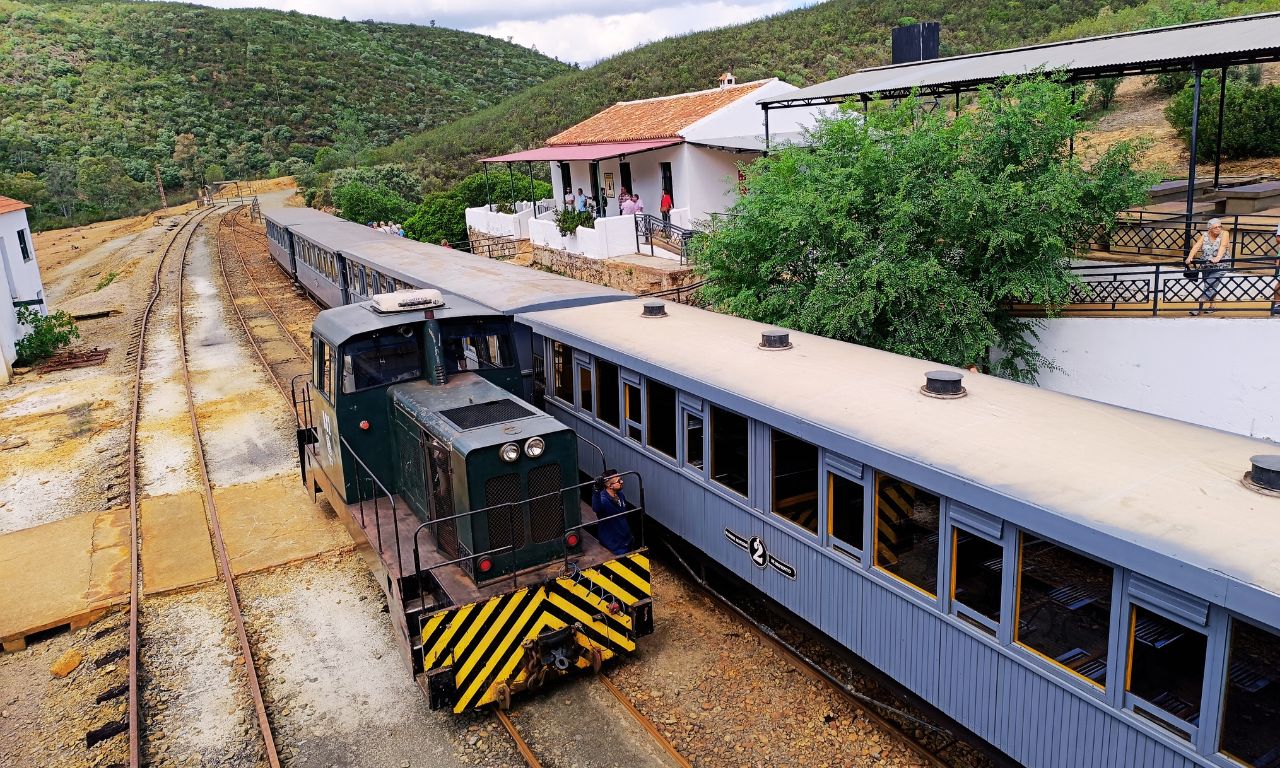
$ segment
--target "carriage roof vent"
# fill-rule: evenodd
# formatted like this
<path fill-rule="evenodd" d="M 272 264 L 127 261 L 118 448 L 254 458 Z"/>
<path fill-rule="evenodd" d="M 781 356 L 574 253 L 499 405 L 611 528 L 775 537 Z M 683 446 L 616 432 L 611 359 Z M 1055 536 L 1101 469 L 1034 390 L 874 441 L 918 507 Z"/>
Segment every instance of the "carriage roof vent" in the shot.
<path fill-rule="evenodd" d="M 444 305 L 442 294 L 437 289 L 411 289 L 372 295 L 370 299 L 374 310 L 381 313 L 390 313 L 437 308 Z"/>
<path fill-rule="evenodd" d="M 927 396 L 940 399 L 953 399 L 965 396 L 967 391 L 962 384 L 963 374 L 953 371 L 931 371 L 926 373 L 926 382 L 920 389 L 921 393 Z"/>
<path fill-rule="evenodd" d="M 1251 470 L 1244 474 L 1243 483 L 1252 490 L 1268 495 L 1280 497 L 1280 455 L 1256 455 L 1251 457 Z"/>
<path fill-rule="evenodd" d="M 759 348 L 768 351 L 779 351 L 791 349 L 793 346 L 789 340 L 789 334 L 785 329 L 767 329 L 762 332 Z"/>
<path fill-rule="evenodd" d="M 666 317 L 668 313 L 665 308 L 665 304 L 660 301 L 649 301 L 644 303 L 642 313 L 642 317 L 649 318 L 657 318 Z"/>

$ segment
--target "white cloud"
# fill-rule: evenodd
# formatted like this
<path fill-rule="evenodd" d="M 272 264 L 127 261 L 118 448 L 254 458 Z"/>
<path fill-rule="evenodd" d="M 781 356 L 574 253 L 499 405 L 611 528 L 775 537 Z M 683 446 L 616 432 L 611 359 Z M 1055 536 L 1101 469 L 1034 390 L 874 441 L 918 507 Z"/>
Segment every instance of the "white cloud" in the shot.
<path fill-rule="evenodd" d="M 391 22 L 427 24 L 433 20 L 440 26 L 472 31 L 512 41 L 564 60 L 588 64 L 630 48 L 668 36 L 739 23 L 807 4 L 804 0 L 751 0 L 684 3 L 679 0 L 650 0 L 641 6 L 628 7 L 624 13 L 586 12 L 580 0 L 542 0 L 536 3 L 513 3 L 509 0 L 367 0 L 359 4 L 344 0 L 194 0 L 201 4 L 219 7 L 264 7 L 352 20 L 372 19 Z"/>
<path fill-rule="evenodd" d="M 717 2 L 683 5 L 677 8 L 650 8 L 643 11 L 604 15 L 572 13 L 539 20 L 505 20 L 475 28 L 471 30 L 503 39 L 510 37 L 516 43 L 564 60 L 587 64 L 648 42 L 667 37 L 710 28 L 737 24 L 794 7 L 798 4 L 787 0 L 772 0 L 767 2 L 744 4 Z"/>

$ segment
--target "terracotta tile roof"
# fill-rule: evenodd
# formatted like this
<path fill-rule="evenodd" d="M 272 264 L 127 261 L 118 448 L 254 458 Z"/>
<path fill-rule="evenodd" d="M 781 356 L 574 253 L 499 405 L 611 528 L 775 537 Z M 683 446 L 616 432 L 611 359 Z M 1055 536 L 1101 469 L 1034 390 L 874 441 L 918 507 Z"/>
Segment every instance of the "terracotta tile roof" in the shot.
<path fill-rule="evenodd" d="M 31 207 L 29 205 L 18 200 L 11 198 L 0 196 L 0 214 L 3 214 Z"/>
<path fill-rule="evenodd" d="M 642 140 L 678 137 L 680 130 L 749 94 L 768 81 L 763 80 L 737 85 L 685 94 L 618 103 L 548 139 L 547 146 Z"/>

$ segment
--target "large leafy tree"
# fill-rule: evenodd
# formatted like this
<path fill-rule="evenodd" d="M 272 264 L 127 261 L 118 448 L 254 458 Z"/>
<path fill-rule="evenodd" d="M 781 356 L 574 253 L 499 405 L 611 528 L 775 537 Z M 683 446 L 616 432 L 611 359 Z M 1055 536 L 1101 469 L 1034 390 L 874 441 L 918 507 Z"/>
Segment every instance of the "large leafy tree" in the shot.
<path fill-rule="evenodd" d="M 1074 280 L 1068 269 L 1071 258 L 1098 228 L 1111 225 L 1117 211 L 1142 201 L 1151 178 L 1133 168 L 1139 146 L 1116 143 L 1087 165 L 1068 151 L 1070 139 L 1085 127 L 1068 88 L 1039 75 L 981 90 L 975 106 L 956 117 L 912 97 L 896 105 L 874 104 L 866 116 L 850 112 L 819 124 L 808 147 L 786 147 L 746 168 L 747 193 L 734 206 L 732 214 L 693 245 L 697 267 L 707 280 L 703 296 L 721 311 L 960 367 L 975 364 L 1011 378 L 1029 381 L 1049 362 L 1034 349 L 1035 321 L 1014 317 L 1007 306 L 1017 301 L 1052 308 L 1065 302 Z M 997 362 L 988 364 L 993 349 L 1004 352 Z"/>

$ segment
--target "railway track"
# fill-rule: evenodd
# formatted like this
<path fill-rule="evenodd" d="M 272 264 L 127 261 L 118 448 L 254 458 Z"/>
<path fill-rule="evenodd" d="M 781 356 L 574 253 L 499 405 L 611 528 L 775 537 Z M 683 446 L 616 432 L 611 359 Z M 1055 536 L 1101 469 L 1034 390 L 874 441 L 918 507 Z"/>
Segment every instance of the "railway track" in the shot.
<path fill-rule="evenodd" d="M 187 334 L 184 307 L 184 285 L 187 257 L 195 234 L 206 218 L 215 213 L 218 208 L 210 208 L 189 217 L 178 226 L 158 260 L 152 280 L 150 297 L 141 316 L 135 341 L 135 370 L 128 441 L 130 529 L 131 535 L 130 558 L 131 573 L 128 634 L 127 724 L 130 768 L 139 768 L 142 763 L 141 747 L 142 709 L 139 691 L 141 664 L 140 658 L 141 642 L 140 621 L 142 597 L 142 564 L 140 554 L 140 507 L 138 429 L 142 413 L 142 397 L 148 333 L 165 287 L 165 273 L 172 271 L 170 261 L 176 250 L 180 259 L 176 271 L 176 321 L 181 373 L 200 481 L 200 487 L 221 578 L 226 588 L 230 609 L 267 762 L 273 768 L 280 765 L 254 664 L 252 649 L 249 644 L 213 496 L 194 400 L 186 347 Z"/>
<path fill-rule="evenodd" d="M 579 681 L 583 685 L 600 685 L 617 702 L 625 713 L 659 750 L 663 765 L 669 765 L 678 768 L 692 768 L 692 763 L 661 733 L 653 722 L 636 708 L 627 695 L 604 674 L 597 674 L 594 679 Z M 529 768 L 543 768 L 543 764 L 510 715 L 501 708 L 494 706 L 493 711 L 512 740 L 515 747 Z M 601 760 L 601 756 L 588 748 L 589 753 L 571 761 L 572 764 L 588 765 Z M 627 763 L 634 765 L 640 764 L 634 760 Z M 555 762 L 566 762 L 562 758 Z M 610 729 L 611 734 L 617 729 Z"/>

